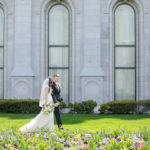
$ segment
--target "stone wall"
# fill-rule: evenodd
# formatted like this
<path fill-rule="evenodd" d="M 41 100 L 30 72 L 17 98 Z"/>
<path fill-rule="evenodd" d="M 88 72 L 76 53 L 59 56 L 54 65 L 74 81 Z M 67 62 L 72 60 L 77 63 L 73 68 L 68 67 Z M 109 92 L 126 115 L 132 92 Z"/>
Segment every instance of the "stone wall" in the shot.
<path fill-rule="evenodd" d="M 113 10 L 114 6 L 125 1 L 109 0 L 64 0 L 61 2 L 69 8 L 71 17 L 71 47 L 70 54 L 71 52 L 70 61 L 70 101 L 72 102 L 90 99 L 96 100 L 98 104 L 105 103 L 114 99 L 113 97 L 114 93 L 113 58 L 114 60 L 113 47 L 114 35 L 113 28 Z M 49 0 L 0 0 L 0 2 L 5 12 L 5 91 L 5 98 L 39 98 L 42 83 L 47 74 L 47 56 L 47 16 L 48 8 L 58 2 Z M 149 43 L 150 35 L 150 0 L 126 0 L 126 2 L 134 6 L 136 11 L 137 17 L 137 82 L 137 99 L 150 99 L 150 94 L 149 90 L 150 88 L 150 41 Z"/>

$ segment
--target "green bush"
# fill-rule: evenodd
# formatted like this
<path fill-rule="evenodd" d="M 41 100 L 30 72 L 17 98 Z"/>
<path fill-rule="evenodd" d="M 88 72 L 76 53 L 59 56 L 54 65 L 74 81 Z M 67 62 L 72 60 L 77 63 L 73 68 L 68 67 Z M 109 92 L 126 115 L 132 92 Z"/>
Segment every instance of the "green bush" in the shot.
<path fill-rule="evenodd" d="M 146 111 L 150 110 L 150 100 L 137 101 L 131 100 L 121 100 L 119 101 L 115 101 L 109 102 L 105 104 L 102 104 L 99 109 L 100 114 L 101 113 L 106 113 L 104 112 L 109 111 L 113 113 L 114 114 L 122 114 L 137 113 L 144 113 Z"/>
<path fill-rule="evenodd" d="M 66 108 L 66 103 L 64 102 L 60 102 L 60 106 L 59 104 L 60 108 Z"/>
<path fill-rule="evenodd" d="M 73 111 L 77 112 L 78 113 L 83 113 L 84 111 L 83 112 L 83 107 L 82 103 L 76 102 L 73 104 Z"/>
<path fill-rule="evenodd" d="M 142 114 L 147 111 L 150 111 L 150 100 L 139 100 L 141 101 L 137 101 L 136 104 L 136 111 L 135 109 L 136 113 L 141 114 Z"/>
<path fill-rule="evenodd" d="M 72 109 L 72 111 L 79 113 L 92 113 L 94 109 L 97 105 L 97 103 L 95 101 L 91 100 L 86 100 L 88 101 L 76 102 L 74 104 L 70 103 L 69 105 Z"/>
<path fill-rule="evenodd" d="M 36 114 L 40 112 L 41 108 L 39 106 L 39 100 L 25 99 L 20 99 L 14 100 L 16 99 L 10 100 L 6 99 L 4 100 L 0 100 L 0 112 L 7 113 L 34 113 Z M 87 100 L 89 101 L 84 101 L 80 103 L 78 102 L 76 102 L 73 104 L 70 103 L 69 105 L 72 109 L 74 112 L 81 113 L 89 113 L 93 112 L 94 107 L 97 106 L 97 103 L 91 100 Z M 61 102 L 60 104 L 60 108 L 66 108 L 66 104 L 65 102 Z"/>
<path fill-rule="evenodd" d="M 3 99 L 5 100 L 0 100 L 0 112 L 7 113 L 34 113 L 36 114 L 40 112 L 41 108 L 39 106 L 39 100 L 35 99 L 37 100 L 27 99 L 29 100 L 24 99 L 20 100 L 21 99 L 15 100 L 11 100 Z"/>
<path fill-rule="evenodd" d="M 71 103 L 69 103 L 69 107 L 72 108 L 73 108 L 73 104 Z"/>
<path fill-rule="evenodd" d="M 92 100 L 87 100 L 89 101 L 83 101 L 82 104 L 84 109 L 83 109 L 85 113 L 92 113 L 94 109 L 97 105 L 97 103 L 96 102 Z"/>

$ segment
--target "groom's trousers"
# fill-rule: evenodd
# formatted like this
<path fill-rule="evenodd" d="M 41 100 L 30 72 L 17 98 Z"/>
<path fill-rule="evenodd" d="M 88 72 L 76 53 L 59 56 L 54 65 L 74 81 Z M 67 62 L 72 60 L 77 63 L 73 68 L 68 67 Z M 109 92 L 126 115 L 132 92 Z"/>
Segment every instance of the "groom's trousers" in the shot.
<path fill-rule="evenodd" d="M 61 119 L 60 116 L 59 107 L 55 107 L 54 113 L 55 115 L 58 127 L 58 129 L 60 125 L 62 125 Z"/>

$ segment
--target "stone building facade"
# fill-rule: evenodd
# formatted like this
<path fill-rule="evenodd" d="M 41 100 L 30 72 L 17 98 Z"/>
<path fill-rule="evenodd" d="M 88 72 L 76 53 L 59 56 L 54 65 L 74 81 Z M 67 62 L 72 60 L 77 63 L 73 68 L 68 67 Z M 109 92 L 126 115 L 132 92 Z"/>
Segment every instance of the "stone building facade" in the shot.
<path fill-rule="evenodd" d="M 141 100 L 150 99 L 150 16 L 150 0 L 0 0 L 0 87 L 0 94 L 1 98 L 10 99 L 29 99 L 39 98 L 42 83 L 47 76 L 56 73 L 61 75 L 60 80 L 62 95 L 66 103 L 91 99 L 95 100 L 99 104 L 105 103 L 109 101 L 126 99 Z"/>

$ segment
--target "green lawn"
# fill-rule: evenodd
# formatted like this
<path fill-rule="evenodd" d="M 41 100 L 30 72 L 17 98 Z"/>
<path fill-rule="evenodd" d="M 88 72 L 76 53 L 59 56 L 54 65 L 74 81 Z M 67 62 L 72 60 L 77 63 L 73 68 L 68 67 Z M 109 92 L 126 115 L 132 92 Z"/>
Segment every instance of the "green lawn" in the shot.
<path fill-rule="evenodd" d="M 125 128 L 133 132 L 135 131 L 139 131 L 140 129 L 141 128 L 146 127 L 150 128 L 150 115 L 106 115 L 86 114 L 62 114 L 61 116 L 63 124 L 66 129 L 80 129 L 94 132 L 101 129 L 109 130 L 110 129 Z M 11 128 L 18 128 L 22 126 L 31 120 L 37 115 L 35 114 L 12 114 L 0 113 L 0 131 L 5 131 L 10 129 Z M 56 121 L 55 124 L 56 126 Z"/>

